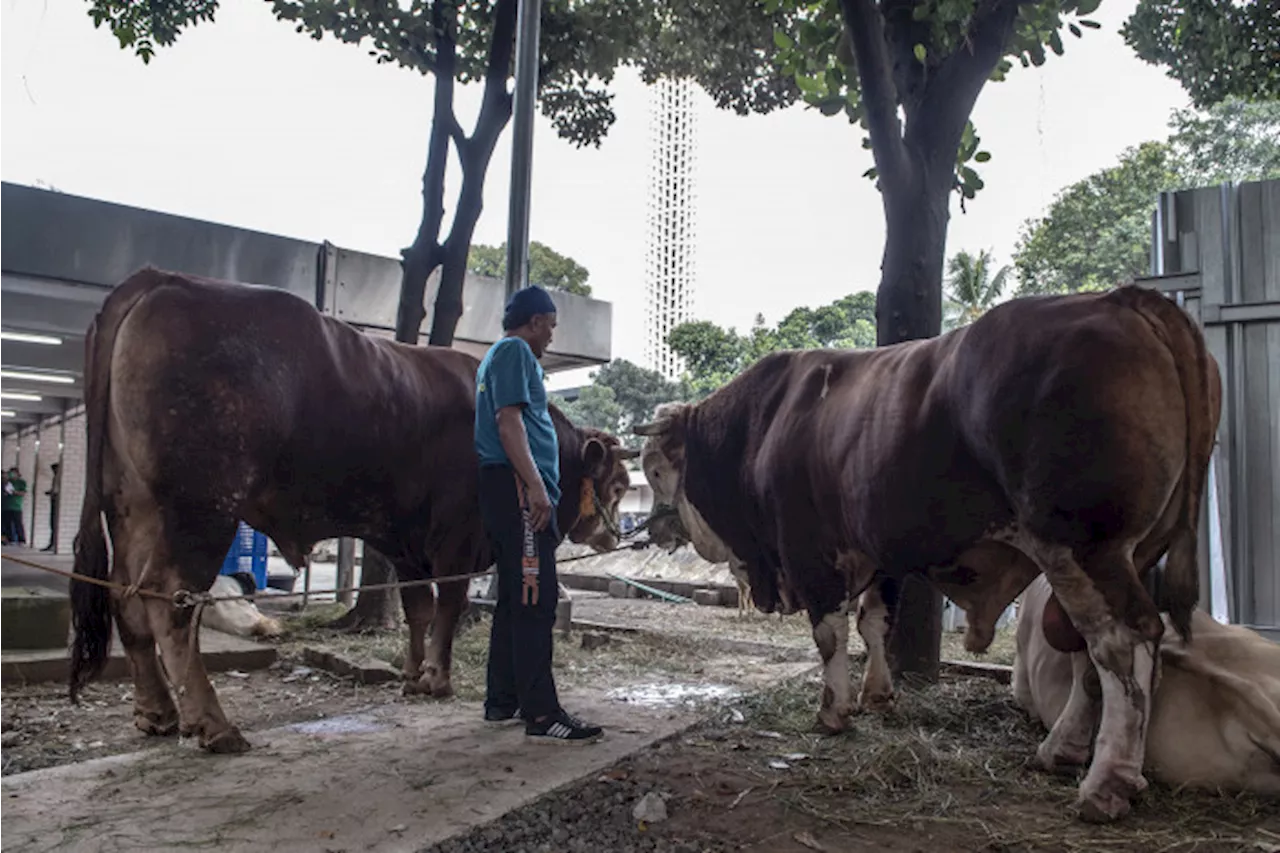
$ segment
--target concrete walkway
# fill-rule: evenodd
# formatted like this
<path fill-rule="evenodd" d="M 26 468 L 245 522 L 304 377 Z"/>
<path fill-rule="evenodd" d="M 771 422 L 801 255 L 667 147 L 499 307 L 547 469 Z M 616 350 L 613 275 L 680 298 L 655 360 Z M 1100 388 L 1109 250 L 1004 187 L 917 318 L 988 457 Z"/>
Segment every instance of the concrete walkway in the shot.
<path fill-rule="evenodd" d="M 567 694 L 563 702 L 581 716 L 608 727 L 604 742 L 578 747 L 525 743 L 522 726 L 486 727 L 478 702 L 386 707 L 354 715 L 292 725 L 250 734 L 253 750 L 241 756 L 211 756 L 186 743 L 5 777 L 2 784 L 5 851 L 157 851 L 202 847 L 231 851 L 345 851 L 411 851 L 485 823 L 548 792 L 599 771 L 627 755 L 687 728 L 697 720 L 692 712 L 609 701 L 601 692 Z"/>

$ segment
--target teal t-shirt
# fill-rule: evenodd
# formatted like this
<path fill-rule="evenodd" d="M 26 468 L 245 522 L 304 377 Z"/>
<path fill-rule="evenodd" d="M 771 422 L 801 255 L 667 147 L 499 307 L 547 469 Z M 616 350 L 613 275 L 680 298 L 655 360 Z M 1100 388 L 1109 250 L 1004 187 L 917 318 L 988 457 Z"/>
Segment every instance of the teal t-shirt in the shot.
<path fill-rule="evenodd" d="M 475 426 L 475 445 L 481 465 L 511 465 L 510 461 L 502 445 L 497 424 L 497 411 L 508 406 L 517 405 L 522 406 L 522 419 L 528 438 L 532 459 L 542 478 L 552 504 L 557 506 L 561 496 L 559 485 L 559 452 L 557 435 L 549 412 L 543 370 L 532 350 L 523 339 L 514 336 L 501 339 L 488 350 L 478 369 Z"/>

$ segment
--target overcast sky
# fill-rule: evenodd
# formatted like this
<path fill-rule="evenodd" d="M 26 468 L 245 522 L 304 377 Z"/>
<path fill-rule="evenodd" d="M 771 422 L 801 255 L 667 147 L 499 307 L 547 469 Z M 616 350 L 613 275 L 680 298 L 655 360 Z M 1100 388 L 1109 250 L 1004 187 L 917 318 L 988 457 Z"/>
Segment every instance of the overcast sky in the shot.
<path fill-rule="evenodd" d="M 189 31 L 146 66 L 91 23 L 84 0 L 4 0 L 0 30 L 3 74 L 0 167 L 5 181 L 50 184 L 62 191 L 392 256 L 411 241 L 420 213 L 420 180 L 430 119 L 431 81 L 405 70 L 375 63 L 362 49 L 327 39 L 317 43 L 272 18 L 267 2 L 226 2 L 214 21 Z M 720 111 L 699 91 L 697 195 L 698 314 L 723 325 L 749 326 L 757 310 L 773 322 L 797 305 L 817 305 L 877 284 L 884 232 L 879 195 L 861 175 L 872 163 L 857 128 L 800 106 L 775 114 L 742 118 Z M 1040 214 L 1057 190 L 1114 161 L 1125 147 L 1165 136 L 1167 118 L 1188 99 L 1161 69 L 1139 62 L 1117 34 L 1135 0 L 1106 0 L 1094 16 L 1104 27 L 1067 40 L 1067 53 L 1038 69 L 1016 68 L 1005 83 L 987 85 L 972 116 L 992 160 L 980 170 L 987 186 L 963 215 L 954 203 L 947 252 L 990 248 L 1006 263 L 1024 219 Z M 531 235 L 586 265 L 596 295 L 614 304 L 614 355 L 640 361 L 643 348 L 643 260 L 648 98 L 636 75 L 623 73 L 616 84 L 618 121 L 600 149 L 578 149 L 560 140 L 540 115 L 536 126 Z M 510 148 L 509 129 L 495 152 L 475 241 L 496 244 L 505 240 Z M 468 128 L 479 100 L 477 89 L 461 90 L 458 109 Z"/>

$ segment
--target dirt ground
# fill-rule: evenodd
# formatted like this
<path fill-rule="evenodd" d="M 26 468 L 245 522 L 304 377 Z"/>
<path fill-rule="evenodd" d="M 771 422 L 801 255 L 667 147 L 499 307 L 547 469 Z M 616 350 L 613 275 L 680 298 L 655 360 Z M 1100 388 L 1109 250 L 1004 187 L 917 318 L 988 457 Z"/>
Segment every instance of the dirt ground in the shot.
<path fill-rule="evenodd" d="M 807 615 L 802 613 L 785 616 L 750 611 L 740 616 L 736 608 L 676 604 L 654 599 L 615 599 L 601 593 L 590 593 L 574 590 L 573 595 L 573 619 L 659 632 L 678 637 L 712 637 L 766 643 L 811 651 L 814 662 L 818 660 Z M 1011 665 L 1015 650 L 1015 629 L 1011 626 L 998 632 L 990 648 L 984 654 L 972 654 L 963 649 L 963 632 L 943 632 L 941 656 L 945 659 Z M 849 653 L 856 655 L 865 650 L 855 628 L 856 620 L 850 619 Z"/>
<path fill-rule="evenodd" d="M 303 617 L 286 617 L 287 633 L 278 644 L 280 660 L 266 671 L 215 673 L 210 676 L 225 712 L 246 734 L 271 727 L 341 715 L 388 704 L 431 703 L 431 699 L 403 696 L 400 682 L 364 686 L 303 663 L 303 648 L 314 645 L 356 657 L 368 655 L 401 666 L 405 639 L 403 632 L 368 635 L 341 634 L 316 627 L 342 611 L 337 604 L 313 608 Z M 0 727 L 4 734 L 0 776 L 142 749 L 156 743 L 133 727 L 131 684 L 127 681 L 94 682 L 83 692 L 80 706 L 69 704 L 64 683 L 6 687 L 0 705 Z M 795 654 L 755 655 L 709 654 L 690 637 L 608 634 L 603 647 L 589 651 L 582 648 L 582 632 L 556 635 L 555 668 L 557 683 L 566 688 L 612 686 L 643 701 L 648 697 L 663 698 L 666 683 L 709 684 L 713 693 L 750 687 L 757 663 L 795 659 Z M 482 700 L 489 618 L 480 614 L 460 632 L 454 645 L 454 695 L 463 700 Z"/>
<path fill-rule="evenodd" d="M 1007 688 L 985 679 L 948 679 L 938 686 L 904 693 L 897 711 L 887 715 L 859 715 L 851 731 L 832 738 L 810 731 L 819 683 L 816 676 L 733 703 L 690 731 L 620 763 L 596 777 L 546 797 L 483 828 L 425 849 L 424 853 L 473 853 L 480 850 L 664 852 L 723 851 L 866 853 L 873 851 L 1064 851 L 1149 851 L 1153 853 L 1280 850 L 1280 804 L 1253 797 L 1177 792 L 1153 784 L 1124 822 L 1104 828 L 1085 824 L 1074 817 L 1075 779 L 1050 776 L 1031 766 L 1042 732 L 1013 703 Z M 637 822 L 632 809 L 650 792 L 664 799 L 669 818 L 659 823 Z"/>
<path fill-rule="evenodd" d="M 982 678 L 950 678 L 933 687 L 902 690 L 897 710 L 885 715 L 858 715 L 851 730 L 833 738 L 812 732 L 819 688 L 815 675 L 762 691 L 753 678 L 764 662 L 796 660 L 799 650 L 817 660 L 804 617 L 738 616 L 733 609 L 575 596 L 574 618 L 644 629 L 644 634 L 610 634 L 603 648 L 583 649 L 581 631 L 556 636 L 556 677 L 564 687 L 611 688 L 616 701 L 670 701 L 681 694 L 709 716 L 705 723 L 468 833 L 425 849 L 426 839 L 404 838 L 406 848 L 449 853 L 480 851 L 770 851 L 1096 851 L 1280 851 L 1280 804 L 1250 797 L 1172 791 L 1153 784 L 1127 820 L 1110 827 L 1092 827 L 1074 818 L 1075 779 L 1050 776 L 1033 767 L 1035 748 L 1045 732 L 1014 705 L 1008 687 Z M 246 733 L 394 704 L 434 702 L 401 696 L 400 683 L 366 687 L 302 665 L 302 648 L 311 644 L 399 663 L 404 633 L 367 636 L 338 635 L 315 626 L 336 613 L 331 605 L 290 621 L 290 633 L 279 643 L 281 662 L 268 671 L 213 676 L 225 709 Z M 62 684 L 5 689 L 3 699 L 3 774 L 142 749 L 152 742 L 133 730 L 128 682 L 93 684 L 80 707 L 68 705 Z M 484 615 L 461 632 L 455 650 L 455 689 L 460 699 L 480 699 L 489 621 Z M 709 647 L 706 636 L 774 644 L 777 653 L 734 654 Z M 641 823 L 632 810 L 650 792 L 664 799 L 668 819 Z M 1012 659 L 1012 631 L 1005 631 L 982 661 L 1006 663 Z M 965 659 L 956 634 L 947 634 L 944 657 Z M 856 657 L 862 649 L 853 631 L 849 649 Z"/>

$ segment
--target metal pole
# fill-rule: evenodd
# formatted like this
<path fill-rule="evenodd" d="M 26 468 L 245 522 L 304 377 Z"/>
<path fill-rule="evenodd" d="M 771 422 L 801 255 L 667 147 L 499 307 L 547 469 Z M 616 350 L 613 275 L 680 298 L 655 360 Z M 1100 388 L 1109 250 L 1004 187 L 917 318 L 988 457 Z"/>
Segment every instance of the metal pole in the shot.
<path fill-rule="evenodd" d="M 339 590 L 354 586 L 354 574 L 355 540 L 349 537 L 340 537 L 338 543 L 336 561 L 335 588 Z M 349 607 L 354 606 L 355 598 L 354 591 L 349 590 L 337 594 L 335 600 Z"/>
<path fill-rule="evenodd" d="M 54 546 L 53 551 L 55 555 L 61 553 L 60 542 L 60 535 L 61 517 L 64 507 L 61 498 L 61 487 L 65 473 L 64 461 L 65 456 L 66 427 L 68 406 L 65 399 L 62 404 L 62 412 L 59 430 L 58 461 L 58 474 L 54 481 L 57 491 L 57 505 L 55 513 L 51 542 Z"/>
<path fill-rule="evenodd" d="M 519 0 L 518 7 L 516 56 L 514 81 L 513 138 L 505 287 L 508 297 L 528 283 L 528 252 L 533 132 L 538 80 L 540 12 L 541 0 Z"/>

